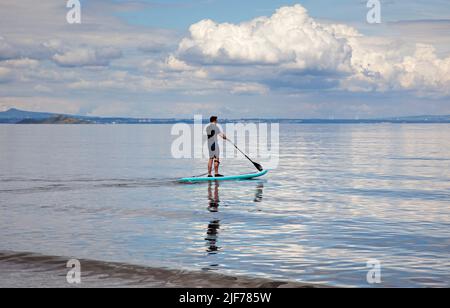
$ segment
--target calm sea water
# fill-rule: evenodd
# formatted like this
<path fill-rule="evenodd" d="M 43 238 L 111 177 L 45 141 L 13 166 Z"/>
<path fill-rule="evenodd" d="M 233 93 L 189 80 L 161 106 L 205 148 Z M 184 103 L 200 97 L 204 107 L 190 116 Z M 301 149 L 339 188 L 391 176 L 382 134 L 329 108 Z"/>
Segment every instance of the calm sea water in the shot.
<path fill-rule="evenodd" d="M 450 125 L 281 125 L 280 166 L 263 180 L 186 185 L 177 183 L 176 178 L 203 173 L 205 162 L 200 160 L 176 160 L 171 158 L 170 150 L 172 139 L 169 125 L 127 126 L 15 126 L 1 125 L 0 130 L 0 251 L 26 251 L 48 255 L 65 256 L 177 269 L 215 271 L 220 273 L 325 284 L 335 286 L 367 286 L 367 261 L 374 259 L 381 261 L 382 286 L 407 287 L 450 286 Z M 223 163 L 223 172 L 227 174 L 253 170 L 246 160 L 228 160 Z"/>

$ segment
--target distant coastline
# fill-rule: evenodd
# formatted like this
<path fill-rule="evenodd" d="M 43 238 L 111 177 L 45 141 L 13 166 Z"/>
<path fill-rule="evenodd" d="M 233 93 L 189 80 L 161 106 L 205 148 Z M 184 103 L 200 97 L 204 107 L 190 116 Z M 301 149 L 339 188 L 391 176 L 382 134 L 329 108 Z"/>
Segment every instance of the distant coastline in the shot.
<path fill-rule="evenodd" d="M 0 124 L 163 124 L 186 123 L 191 124 L 195 121 L 192 119 L 183 119 L 167 118 L 163 119 L 157 118 L 139 118 L 117 117 L 96 117 L 39 112 L 31 112 L 13 108 L 4 112 L 0 112 Z M 285 119 L 281 118 L 263 119 L 256 118 L 238 119 L 225 119 L 222 121 L 228 123 L 243 122 L 271 123 L 292 124 L 380 124 L 384 123 L 403 124 L 434 124 L 445 123 L 450 124 L 450 115 L 446 115 L 436 116 L 437 115 L 425 116 L 396 117 L 388 118 L 362 119 Z"/>
<path fill-rule="evenodd" d="M 21 120 L 15 124 L 73 124 L 92 124 L 92 122 L 87 120 L 80 119 L 68 116 L 60 115 L 56 115 L 48 118 L 42 119 L 38 119 L 28 118 Z"/>

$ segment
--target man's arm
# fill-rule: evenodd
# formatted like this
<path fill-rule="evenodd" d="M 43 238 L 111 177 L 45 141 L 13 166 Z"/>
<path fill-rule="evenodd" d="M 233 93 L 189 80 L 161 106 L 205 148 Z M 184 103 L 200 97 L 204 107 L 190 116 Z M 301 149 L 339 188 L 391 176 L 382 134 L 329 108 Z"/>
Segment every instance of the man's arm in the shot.
<path fill-rule="evenodd" d="M 227 138 L 225 134 L 223 133 L 219 133 L 219 136 L 225 140 L 227 140 Z"/>

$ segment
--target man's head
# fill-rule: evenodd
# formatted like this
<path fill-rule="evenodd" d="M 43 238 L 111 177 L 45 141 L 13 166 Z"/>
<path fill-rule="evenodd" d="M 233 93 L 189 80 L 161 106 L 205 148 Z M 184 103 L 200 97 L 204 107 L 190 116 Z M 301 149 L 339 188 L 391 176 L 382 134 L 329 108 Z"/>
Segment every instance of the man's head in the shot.
<path fill-rule="evenodd" d="M 218 117 L 216 116 L 211 116 L 210 119 L 210 123 L 217 123 Z"/>

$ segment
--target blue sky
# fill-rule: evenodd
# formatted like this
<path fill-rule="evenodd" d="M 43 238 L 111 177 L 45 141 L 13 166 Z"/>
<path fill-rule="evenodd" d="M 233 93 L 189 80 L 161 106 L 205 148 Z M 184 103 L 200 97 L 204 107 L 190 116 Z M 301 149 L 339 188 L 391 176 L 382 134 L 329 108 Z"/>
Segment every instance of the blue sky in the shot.
<path fill-rule="evenodd" d="M 144 1 L 153 7 L 140 11 L 124 12 L 117 14 L 124 18 L 131 24 L 177 29 L 182 31 L 187 29 L 192 24 L 206 18 L 221 22 L 239 23 L 263 15 L 270 15 L 278 8 L 282 6 L 290 6 L 300 3 L 308 9 L 312 17 L 340 21 L 350 23 L 365 23 L 366 6 L 367 2 L 363 0 L 340 0 L 336 1 L 322 0 L 286 1 L 264 0 L 204 0 L 194 1 L 167 0 L 163 1 Z M 450 6 L 448 1 L 430 1 L 386 0 L 382 1 L 383 9 L 383 17 L 386 22 L 402 20 L 433 19 L 448 19 L 450 15 Z"/>
<path fill-rule="evenodd" d="M 355 118 L 428 114 L 450 114 L 450 7 L 448 0 L 389 0 L 381 1 L 382 23 L 374 25 L 366 23 L 367 0 L 306 0 L 300 1 L 238 0 L 143 1 L 82 0 L 82 25 L 69 25 L 64 18 L 68 10 L 63 1 L 3 0 L 0 5 L 0 111 L 13 107 L 31 110 L 106 116 L 189 117 L 196 113 L 216 113 L 223 117 Z"/>

